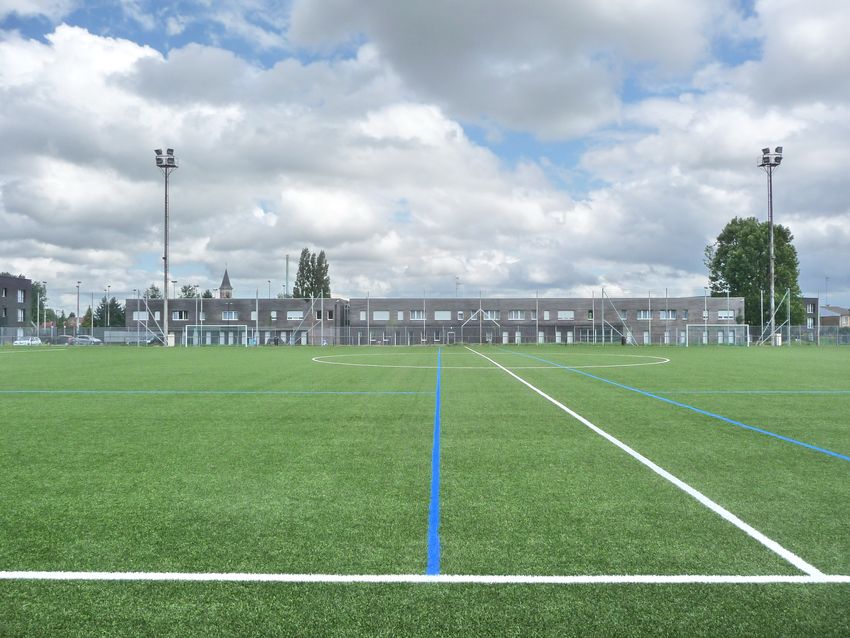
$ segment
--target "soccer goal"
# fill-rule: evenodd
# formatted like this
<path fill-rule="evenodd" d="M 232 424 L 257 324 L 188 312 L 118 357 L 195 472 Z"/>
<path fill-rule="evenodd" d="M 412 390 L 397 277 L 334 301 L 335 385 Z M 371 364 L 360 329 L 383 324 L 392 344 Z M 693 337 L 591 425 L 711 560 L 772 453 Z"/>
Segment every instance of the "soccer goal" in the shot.
<path fill-rule="evenodd" d="M 194 346 L 249 346 L 248 325 L 244 324 L 217 325 L 213 324 L 197 324 L 195 325 L 187 325 L 183 334 L 183 345 L 187 347 Z"/>
<path fill-rule="evenodd" d="M 749 346 L 749 324 L 709 324 L 686 324 L 685 346 L 712 345 L 726 345 Z"/>

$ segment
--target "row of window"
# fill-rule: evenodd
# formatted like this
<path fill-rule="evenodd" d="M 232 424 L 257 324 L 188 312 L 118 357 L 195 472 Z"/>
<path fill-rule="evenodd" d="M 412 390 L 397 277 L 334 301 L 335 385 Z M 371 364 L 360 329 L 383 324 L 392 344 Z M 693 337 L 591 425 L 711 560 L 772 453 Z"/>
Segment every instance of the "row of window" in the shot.
<path fill-rule="evenodd" d="M 17 292 L 17 303 L 25 303 L 25 291 L 18 289 Z M 2 287 L 0 290 L 0 297 L 5 298 L 8 296 L 8 288 Z"/>
<path fill-rule="evenodd" d="M 171 321 L 188 321 L 190 317 L 189 311 L 183 310 L 176 310 L 171 313 Z M 286 311 L 286 321 L 298 321 L 303 320 L 305 315 L 304 311 L 299 310 L 297 311 Z M 238 311 L 231 310 L 221 312 L 221 321 L 235 321 L 239 320 L 239 315 Z M 132 321 L 147 321 L 149 317 L 148 311 L 134 311 L 132 314 Z M 270 321 L 278 321 L 278 311 L 270 311 Z M 329 320 L 333 320 L 333 310 L 327 310 L 324 314 L 325 319 Z M 199 321 L 207 321 L 208 317 L 206 312 L 199 312 Z M 257 321 L 257 311 L 250 311 L 250 321 Z M 321 320 L 323 315 L 321 310 L 316 310 L 315 315 L 317 320 Z M 160 311 L 155 311 L 154 316 L 155 321 L 160 319 Z"/>
<path fill-rule="evenodd" d="M 559 321 L 575 321 L 575 310 L 562 310 L 554 311 L 544 310 L 542 314 L 542 321 L 550 321 L 553 317 Z M 510 310 L 507 317 L 509 321 L 535 321 L 539 318 L 536 310 Z M 657 316 L 661 320 L 688 320 L 689 316 L 688 310 L 659 310 Z M 434 310 L 433 315 L 433 321 L 452 321 L 452 312 L 447 310 Z M 501 312 L 497 310 L 482 310 L 481 317 L 484 321 L 491 320 L 497 321 L 501 320 Z M 371 317 L 372 321 L 389 321 L 392 313 L 386 310 L 374 310 Z M 425 321 L 425 310 L 408 310 L 407 314 L 410 321 Z M 717 310 L 717 319 L 721 321 L 730 321 L 734 319 L 734 310 Z M 652 314 L 650 310 L 637 310 L 636 315 L 637 320 L 652 320 Z M 465 317 L 465 311 L 456 311 L 456 321 L 463 321 Z M 395 311 L 397 321 L 404 321 L 405 311 Z M 584 314 L 587 321 L 593 320 L 593 310 L 587 310 Z M 367 312 L 364 310 L 360 310 L 360 321 L 367 321 Z M 621 310 L 618 315 L 623 319 L 628 319 L 629 311 Z M 708 313 L 704 310 L 702 319 L 708 319 Z M 470 314 L 470 319 L 475 318 L 477 311 Z"/>
<path fill-rule="evenodd" d="M 17 311 L 17 323 L 25 323 L 25 310 L 18 308 Z M 0 317 L 4 318 L 8 318 L 8 311 L 6 307 L 3 307 L 0 311 Z"/>

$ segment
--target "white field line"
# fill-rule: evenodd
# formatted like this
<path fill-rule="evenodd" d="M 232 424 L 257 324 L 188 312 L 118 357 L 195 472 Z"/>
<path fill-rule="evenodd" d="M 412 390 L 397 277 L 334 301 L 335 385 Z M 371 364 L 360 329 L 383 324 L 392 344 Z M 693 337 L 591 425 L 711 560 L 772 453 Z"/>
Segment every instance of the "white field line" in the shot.
<path fill-rule="evenodd" d="M 656 464 L 626 444 L 606 432 L 544 392 L 487 356 L 470 348 L 466 348 L 486 359 L 499 368 L 557 407 L 571 416 L 596 433 L 615 445 L 647 467 L 676 486 L 769 549 L 808 575 L 820 577 L 824 575 L 821 571 L 754 528 L 720 505 L 709 498 L 691 486 Z"/>
<path fill-rule="evenodd" d="M 495 585 L 510 584 L 527 585 L 634 584 L 735 584 L 850 584 L 850 575 L 754 575 L 750 576 L 734 575 L 582 575 L 560 576 L 508 575 L 474 575 L 374 574 L 284 574 L 236 573 L 135 572 L 18 571 L 1 571 L 0 580 L 79 581 L 226 582 L 287 583 L 329 583 L 416 584 L 474 584 Z"/>

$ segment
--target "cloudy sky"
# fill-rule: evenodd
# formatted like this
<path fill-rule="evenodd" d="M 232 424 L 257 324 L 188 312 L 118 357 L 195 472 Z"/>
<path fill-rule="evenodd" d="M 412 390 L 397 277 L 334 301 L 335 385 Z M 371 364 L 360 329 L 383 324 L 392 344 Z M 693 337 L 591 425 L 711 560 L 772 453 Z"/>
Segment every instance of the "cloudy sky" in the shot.
<path fill-rule="evenodd" d="M 457 1 L 337 0 L 150 1 L 0 0 L 0 269 L 47 281 L 52 305 L 71 310 L 77 279 L 82 290 L 132 296 L 132 289 L 162 282 L 163 178 L 154 165 L 154 147 L 174 147 L 180 167 L 171 177 L 171 278 L 213 289 L 227 264 L 237 297 L 283 291 L 285 254 L 291 255 L 290 286 L 301 247 L 327 251 L 334 296 L 569 295 L 589 296 L 603 286 L 612 294 L 701 295 L 708 280 L 702 252 L 734 215 L 767 217 L 766 176 L 756 165 L 761 147 L 783 145 L 786 157 L 774 180 L 776 221 L 791 227 L 799 254 L 803 292 L 828 294 L 830 303 L 850 304 L 850 178 L 850 4 L 844 0 L 471 0 Z"/>

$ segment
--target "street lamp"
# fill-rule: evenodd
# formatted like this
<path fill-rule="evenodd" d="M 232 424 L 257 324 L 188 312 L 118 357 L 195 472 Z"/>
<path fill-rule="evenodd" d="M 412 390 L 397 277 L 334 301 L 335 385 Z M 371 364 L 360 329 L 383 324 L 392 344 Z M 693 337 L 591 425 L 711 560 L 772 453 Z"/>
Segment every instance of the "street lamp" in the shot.
<path fill-rule="evenodd" d="M 773 205 L 772 178 L 773 172 L 780 166 L 782 159 L 783 147 L 779 146 L 771 153 L 769 148 L 763 148 L 761 157 L 757 165 L 764 170 L 768 178 L 768 214 L 769 226 L 770 292 L 770 307 L 769 328 L 771 345 L 775 345 L 775 321 L 774 317 L 775 309 L 775 264 L 773 218 Z"/>
<path fill-rule="evenodd" d="M 167 285 L 169 281 L 169 275 L 168 271 L 169 261 L 169 206 L 168 189 L 170 173 L 177 169 L 176 159 L 172 148 L 167 148 L 164 156 L 161 149 L 155 149 L 156 165 L 164 175 L 164 251 L 163 260 L 164 264 L 163 327 L 163 346 L 168 346 L 168 304 Z"/>
<path fill-rule="evenodd" d="M 110 303 L 109 296 L 111 285 L 108 284 L 106 290 L 106 328 L 110 327 Z"/>
<path fill-rule="evenodd" d="M 76 337 L 78 333 L 80 306 L 80 287 L 81 281 L 76 281 L 77 296 L 76 313 L 74 329 L 74 336 Z"/>
<path fill-rule="evenodd" d="M 703 315 L 704 321 L 703 344 L 708 344 L 708 335 L 707 326 L 708 320 L 707 299 L 709 288 L 704 286 L 704 311 Z"/>
<path fill-rule="evenodd" d="M 271 299 L 271 279 L 267 280 L 268 284 L 268 298 Z"/>

